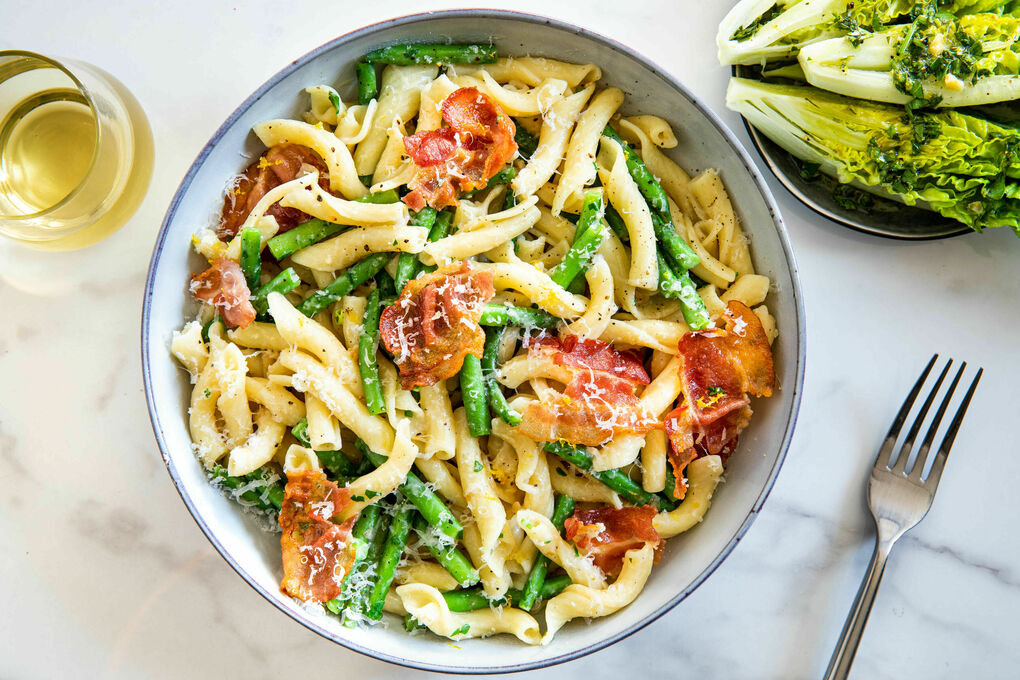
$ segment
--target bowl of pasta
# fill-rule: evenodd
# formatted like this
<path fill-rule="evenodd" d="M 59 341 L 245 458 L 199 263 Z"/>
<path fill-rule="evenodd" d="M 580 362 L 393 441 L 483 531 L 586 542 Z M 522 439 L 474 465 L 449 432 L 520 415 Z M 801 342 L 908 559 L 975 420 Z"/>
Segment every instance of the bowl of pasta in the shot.
<path fill-rule="evenodd" d="M 804 366 L 803 316 L 796 268 L 775 202 L 742 147 L 711 112 L 671 76 L 612 40 L 552 20 L 505 11 L 463 10 L 404 17 L 349 33 L 291 63 L 240 105 L 199 154 L 170 204 L 150 265 L 142 319 L 143 372 L 152 426 L 172 480 L 197 523 L 230 565 L 271 603 L 310 629 L 350 649 L 398 664 L 446 672 L 487 673 L 525 670 L 572 659 L 621 639 L 668 611 L 711 574 L 749 528 L 779 471 L 796 419 Z"/>

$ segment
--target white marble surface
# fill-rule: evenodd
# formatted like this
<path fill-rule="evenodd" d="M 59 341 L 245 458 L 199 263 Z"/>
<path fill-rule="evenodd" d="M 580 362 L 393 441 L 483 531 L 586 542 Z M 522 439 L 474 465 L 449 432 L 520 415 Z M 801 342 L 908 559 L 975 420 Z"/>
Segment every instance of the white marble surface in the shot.
<path fill-rule="evenodd" d="M 0 678 L 281 678 L 341 674 L 345 677 L 400 678 L 423 675 L 364 658 L 317 637 L 269 606 L 222 561 L 195 526 L 169 480 L 153 441 L 143 401 L 138 342 L 142 284 L 154 238 L 168 201 L 195 154 L 235 105 L 284 64 L 342 32 L 410 11 L 454 6 L 436 1 L 239 3 L 29 2 L 5 0 L 0 45 L 86 59 L 114 73 L 138 96 L 156 134 L 156 169 L 149 195 L 128 228 L 84 252 L 44 256 L 0 242 L 0 499 Z M 1016 678 L 1020 664 L 1020 546 L 1015 537 L 1020 515 L 1015 483 L 1020 476 L 1013 426 L 1020 381 L 1019 239 L 1005 231 L 915 245 L 860 236 L 817 219 L 774 183 L 798 258 L 806 296 L 808 346 L 807 379 L 799 426 L 782 473 L 758 521 L 721 568 L 681 606 L 640 633 L 591 657 L 528 675 L 536 678 L 644 676 L 726 678 L 811 678 L 820 676 L 870 554 L 873 530 L 863 502 L 864 481 L 878 442 L 907 387 L 934 350 L 985 366 L 986 373 L 929 516 L 895 550 L 853 670 L 855 678 Z M 521 0 L 516 7 L 584 25 L 636 48 L 684 81 L 736 130 L 739 119 L 722 108 L 726 71 L 714 61 L 714 29 L 729 3 L 660 0 L 557 2 Z"/>

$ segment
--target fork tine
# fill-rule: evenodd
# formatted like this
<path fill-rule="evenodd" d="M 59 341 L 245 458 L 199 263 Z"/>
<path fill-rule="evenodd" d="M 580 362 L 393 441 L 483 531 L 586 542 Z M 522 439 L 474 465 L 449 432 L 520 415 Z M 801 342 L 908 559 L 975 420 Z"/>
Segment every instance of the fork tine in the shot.
<path fill-rule="evenodd" d="M 935 414 L 919 450 L 913 467 L 909 476 L 916 481 L 920 481 L 931 446 L 946 410 L 953 396 L 967 364 L 963 361 L 950 385 L 946 394 Z"/>
<path fill-rule="evenodd" d="M 938 485 L 947 458 L 963 419 L 983 372 L 983 368 L 979 368 L 977 373 L 957 411 L 942 441 L 927 479 L 923 483 L 933 488 Z"/>
<path fill-rule="evenodd" d="M 949 370 L 953 363 L 952 359 L 950 358 L 933 386 L 916 416 L 900 449 L 895 464 L 891 469 L 895 472 L 907 472 L 907 467 L 914 444 L 929 410 L 934 401 Z"/>
<path fill-rule="evenodd" d="M 893 422 L 881 447 L 874 466 L 888 466 L 891 454 L 896 440 L 914 402 L 935 363 L 938 358 L 938 354 L 934 354 L 902 405 Z"/>

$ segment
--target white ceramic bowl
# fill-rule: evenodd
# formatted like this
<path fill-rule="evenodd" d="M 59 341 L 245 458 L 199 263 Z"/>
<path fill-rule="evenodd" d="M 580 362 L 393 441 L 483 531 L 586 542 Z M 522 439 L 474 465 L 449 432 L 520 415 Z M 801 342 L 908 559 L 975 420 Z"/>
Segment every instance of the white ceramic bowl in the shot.
<path fill-rule="evenodd" d="M 228 563 L 271 603 L 306 627 L 350 649 L 402 665 L 447 672 L 488 673 L 524 670 L 558 663 L 595 651 L 640 629 L 680 602 L 722 562 L 751 524 L 773 484 L 790 441 L 799 404 L 804 362 L 803 310 L 796 267 L 775 201 L 743 149 L 720 121 L 681 84 L 632 51 L 601 36 L 561 22 L 517 13 L 487 10 L 466 10 L 413 15 L 371 26 L 341 37 L 290 63 L 241 104 L 201 151 L 173 198 L 153 251 L 143 304 L 142 357 L 147 401 L 156 439 L 174 484 L 199 526 Z M 667 543 L 666 553 L 638 599 L 624 610 L 588 624 L 578 621 L 562 629 L 548 647 L 528 647 L 509 636 L 462 642 L 456 652 L 441 639 L 428 635 L 408 636 L 395 618 L 385 626 L 348 630 L 333 617 L 310 612 L 280 592 L 281 562 L 278 536 L 262 532 L 240 508 L 209 485 L 192 452 L 186 422 L 190 384 L 168 352 L 171 333 L 195 310 L 186 290 L 189 276 L 204 265 L 190 250 L 190 234 L 215 220 L 226 178 L 242 170 L 262 150 L 250 130 L 254 123 L 277 117 L 297 117 L 307 104 L 303 87 L 334 82 L 345 96 L 354 92 L 354 65 L 360 56 L 382 45 L 398 42 L 449 41 L 495 43 L 502 54 L 543 56 L 598 64 L 604 70 L 604 83 L 620 86 L 627 94 L 625 111 L 660 115 L 672 124 L 681 142 L 670 154 L 689 171 L 718 168 L 726 184 L 745 230 L 751 235 L 754 265 L 776 283 L 768 301 L 781 332 L 774 346 L 779 390 L 772 398 L 755 404 L 756 414 L 727 467 L 727 481 L 720 488 L 704 523 Z"/>

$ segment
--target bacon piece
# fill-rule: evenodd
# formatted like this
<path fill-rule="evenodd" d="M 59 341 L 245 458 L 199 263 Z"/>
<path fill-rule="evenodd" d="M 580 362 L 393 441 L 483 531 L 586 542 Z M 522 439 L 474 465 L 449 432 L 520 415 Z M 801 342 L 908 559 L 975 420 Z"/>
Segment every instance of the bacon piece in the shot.
<path fill-rule="evenodd" d="M 427 205 L 437 209 L 455 205 L 459 194 L 481 188 L 516 154 L 517 147 L 514 137 L 516 130 L 514 123 L 493 100 L 475 88 L 461 88 L 450 94 L 443 102 L 442 115 L 449 127 L 436 130 L 419 132 L 404 138 L 405 149 L 418 167 L 415 176 L 408 185 L 411 191 L 403 200 L 411 209 L 418 210 Z"/>
<path fill-rule="evenodd" d="M 564 522 L 565 538 L 573 541 L 579 550 L 591 558 L 596 566 L 609 576 L 615 577 L 622 567 L 623 559 L 627 551 L 641 547 L 646 543 L 653 544 L 655 551 L 655 563 L 661 558 L 664 542 L 655 530 L 652 522 L 657 513 L 652 506 L 618 508 L 606 507 L 588 510 L 578 510 Z"/>
<path fill-rule="evenodd" d="M 665 425 L 671 444 L 670 460 L 676 479 L 675 495 L 681 499 L 687 490 L 682 473 L 687 464 L 699 455 L 721 455 L 725 460 L 735 448 L 740 433 L 750 421 L 749 395 L 771 397 L 774 381 L 774 369 L 771 350 L 764 330 L 757 316 L 743 303 L 732 301 L 728 304 L 724 317 L 726 328 L 687 332 L 678 343 L 678 355 L 681 359 L 680 374 L 684 402 L 666 416 Z"/>
<path fill-rule="evenodd" d="M 250 292 L 243 273 L 238 263 L 222 256 L 214 261 L 209 269 L 193 276 L 190 286 L 190 291 L 196 298 L 213 304 L 229 327 L 247 327 L 255 318 L 256 312 L 250 301 Z"/>
<path fill-rule="evenodd" d="M 544 346 L 552 347 L 558 351 L 554 356 L 554 362 L 558 365 L 572 366 L 588 370 L 601 371 L 620 377 L 638 384 L 646 385 L 650 383 L 650 379 L 643 365 L 640 355 L 634 351 L 621 351 L 614 348 L 608 343 L 595 339 L 582 340 L 572 334 L 562 339 L 551 337 L 542 338 L 534 341 Z"/>
<path fill-rule="evenodd" d="M 234 187 L 225 194 L 218 235 L 223 240 L 228 240 L 235 235 L 256 205 L 268 191 L 297 177 L 303 165 L 314 166 L 319 172 L 319 185 L 325 190 L 329 190 L 329 177 L 324 164 L 318 155 L 306 146 L 294 144 L 280 144 L 272 147 L 250 165 L 238 179 Z M 275 203 L 265 212 L 278 220 L 279 232 L 284 232 L 310 218 L 307 214 L 294 208 L 285 208 Z"/>
<path fill-rule="evenodd" d="M 482 356 L 485 334 L 478 322 L 485 305 L 495 294 L 491 273 L 472 271 L 467 261 L 417 277 L 406 284 L 395 303 L 384 309 L 380 319 L 380 332 L 383 345 L 395 356 L 404 389 L 435 384 L 458 373 L 467 354 Z"/>
<path fill-rule="evenodd" d="M 519 428 L 522 434 L 536 441 L 564 440 L 574 444 L 597 446 L 620 434 L 642 434 L 657 426 L 655 419 L 641 408 L 635 392 L 637 385 L 650 383 L 639 357 L 635 353 L 618 351 L 606 343 L 596 340 L 580 340 L 574 335 L 563 339 L 545 338 L 534 341 L 531 352 L 553 352 L 553 363 L 571 367 L 573 376 L 560 397 L 553 401 L 545 400 L 527 405 Z"/>
<path fill-rule="evenodd" d="M 348 491 L 327 480 L 321 471 L 309 470 L 289 473 L 279 520 L 282 531 L 281 542 L 284 573 L 281 588 L 284 592 L 303 601 L 327 602 L 340 595 L 342 582 L 353 564 L 355 556 L 350 540 L 354 517 L 341 524 L 334 523 L 331 519 L 350 503 Z"/>

